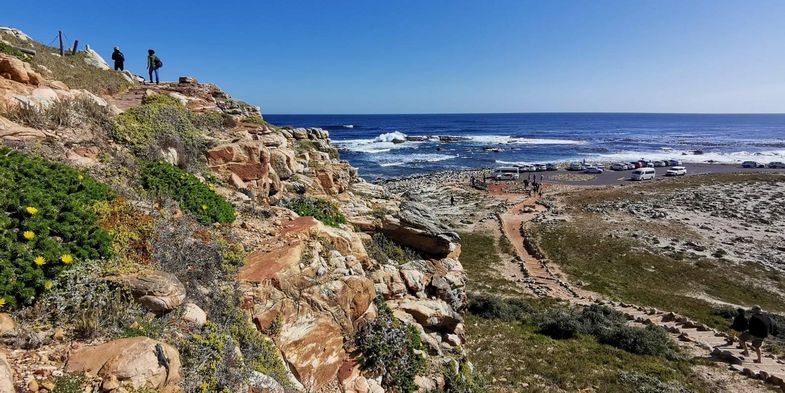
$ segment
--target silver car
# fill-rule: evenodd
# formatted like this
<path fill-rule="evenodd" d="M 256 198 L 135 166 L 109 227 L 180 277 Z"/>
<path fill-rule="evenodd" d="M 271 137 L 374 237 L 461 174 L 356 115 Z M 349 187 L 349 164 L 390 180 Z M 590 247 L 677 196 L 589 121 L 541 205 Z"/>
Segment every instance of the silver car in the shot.
<path fill-rule="evenodd" d="M 768 168 L 779 169 L 785 169 L 785 163 L 781 162 L 771 162 L 768 164 Z"/>

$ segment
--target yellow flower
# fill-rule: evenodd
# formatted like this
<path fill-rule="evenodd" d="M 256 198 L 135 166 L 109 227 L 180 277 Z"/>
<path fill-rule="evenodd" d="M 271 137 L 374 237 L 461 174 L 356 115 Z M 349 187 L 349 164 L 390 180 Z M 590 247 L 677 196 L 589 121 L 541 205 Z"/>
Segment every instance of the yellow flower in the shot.
<path fill-rule="evenodd" d="M 34 207 L 30 206 L 27 206 L 25 210 L 28 214 L 33 215 L 35 215 L 38 211 L 38 209 Z"/>
<path fill-rule="evenodd" d="M 44 288 L 47 290 L 51 289 L 53 284 L 51 280 L 45 280 L 44 283 Z"/>
<path fill-rule="evenodd" d="M 38 266 L 44 265 L 46 263 L 45 259 L 41 256 L 37 256 L 34 260 L 34 263 Z"/>
<path fill-rule="evenodd" d="M 79 176 L 77 177 L 79 181 L 82 181 L 84 179 L 83 175 L 79 174 L 81 175 L 77 175 Z"/>
<path fill-rule="evenodd" d="M 36 235 L 35 234 L 33 231 L 25 231 L 24 233 L 23 231 L 23 236 L 26 240 L 30 240 L 34 239 Z"/>
<path fill-rule="evenodd" d="M 0 308 L 1 308 L 6 304 L 6 300 L 2 297 L 0 297 Z"/>
<path fill-rule="evenodd" d="M 73 260 L 72 256 L 68 254 L 65 254 L 61 256 L 60 260 L 65 264 L 69 264 L 74 261 Z"/>
<path fill-rule="evenodd" d="M 215 185 L 213 184 L 208 184 L 208 189 L 213 190 L 214 192 L 215 188 Z"/>
<path fill-rule="evenodd" d="M 203 204 L 202 206 L 201 204 L 201 208 L 204 210 L 207 210 L 208 206 Z"/>

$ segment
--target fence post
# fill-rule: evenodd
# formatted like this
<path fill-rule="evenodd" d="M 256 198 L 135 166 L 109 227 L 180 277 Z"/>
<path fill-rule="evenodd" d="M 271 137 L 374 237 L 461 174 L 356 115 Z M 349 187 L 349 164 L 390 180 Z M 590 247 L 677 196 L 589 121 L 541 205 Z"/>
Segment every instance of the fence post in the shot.
<path fill-rule="evenodd" d="M 78 45 L 79 41 L 77 40 L 75 40 L 74 43 L 72 50 L 72 54 L 75 55 L 77 52 Z"/>
<path fill-rule="evenodd" d="M 63 37 L 63 33 L 62 31 L 58 31 L 59 41 L 60 56 L 64 56 L 64 48 Z"/>

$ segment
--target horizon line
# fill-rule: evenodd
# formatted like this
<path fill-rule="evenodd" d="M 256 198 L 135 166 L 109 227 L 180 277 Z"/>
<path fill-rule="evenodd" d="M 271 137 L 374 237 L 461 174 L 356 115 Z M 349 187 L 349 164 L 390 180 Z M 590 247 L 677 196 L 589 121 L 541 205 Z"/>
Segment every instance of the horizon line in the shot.
<path fill-rule="evenodd" d="M 622 112 L 568 111 L 564 112 L 556 111 L 540 111 L 538 112 L 428 112 L 406 113 L 396 113 L 392 112 L 384 113 L 263 113 L 262 116 L 377 116 L 384 115 L 388 116 L 435 115 L 499 115 L 522 114 L 626 114 L 649 115 L 785 115 L 785 112 L 637 112 L 633 111 L 629 112 Z"/>

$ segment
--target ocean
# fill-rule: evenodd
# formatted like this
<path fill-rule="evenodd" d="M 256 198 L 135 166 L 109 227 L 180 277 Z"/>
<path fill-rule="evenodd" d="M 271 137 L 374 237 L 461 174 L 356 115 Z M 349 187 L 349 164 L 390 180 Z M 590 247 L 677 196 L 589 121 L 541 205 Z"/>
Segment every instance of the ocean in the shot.
<path fill-rule="evenodd" d="M 340 150 L 340 156 L 360 169 L 360 175 L 369 180 L 451 169 L 485 168 L 522 163 L 537 163 L 577 161 L 626 162 L 643 158 L 652 160 L 677 159 L 687 162 L 710 162 L 735 163 L 747 160 L 763 162 L 785 161 L 785 114 L 645 114 L 623 113 L 523 113 L 519 114 L 428 114 L 406 115 L 265 115 L 266 120 L 279 126 L 320 127 L 329 131 L 331 140 Z"/>

